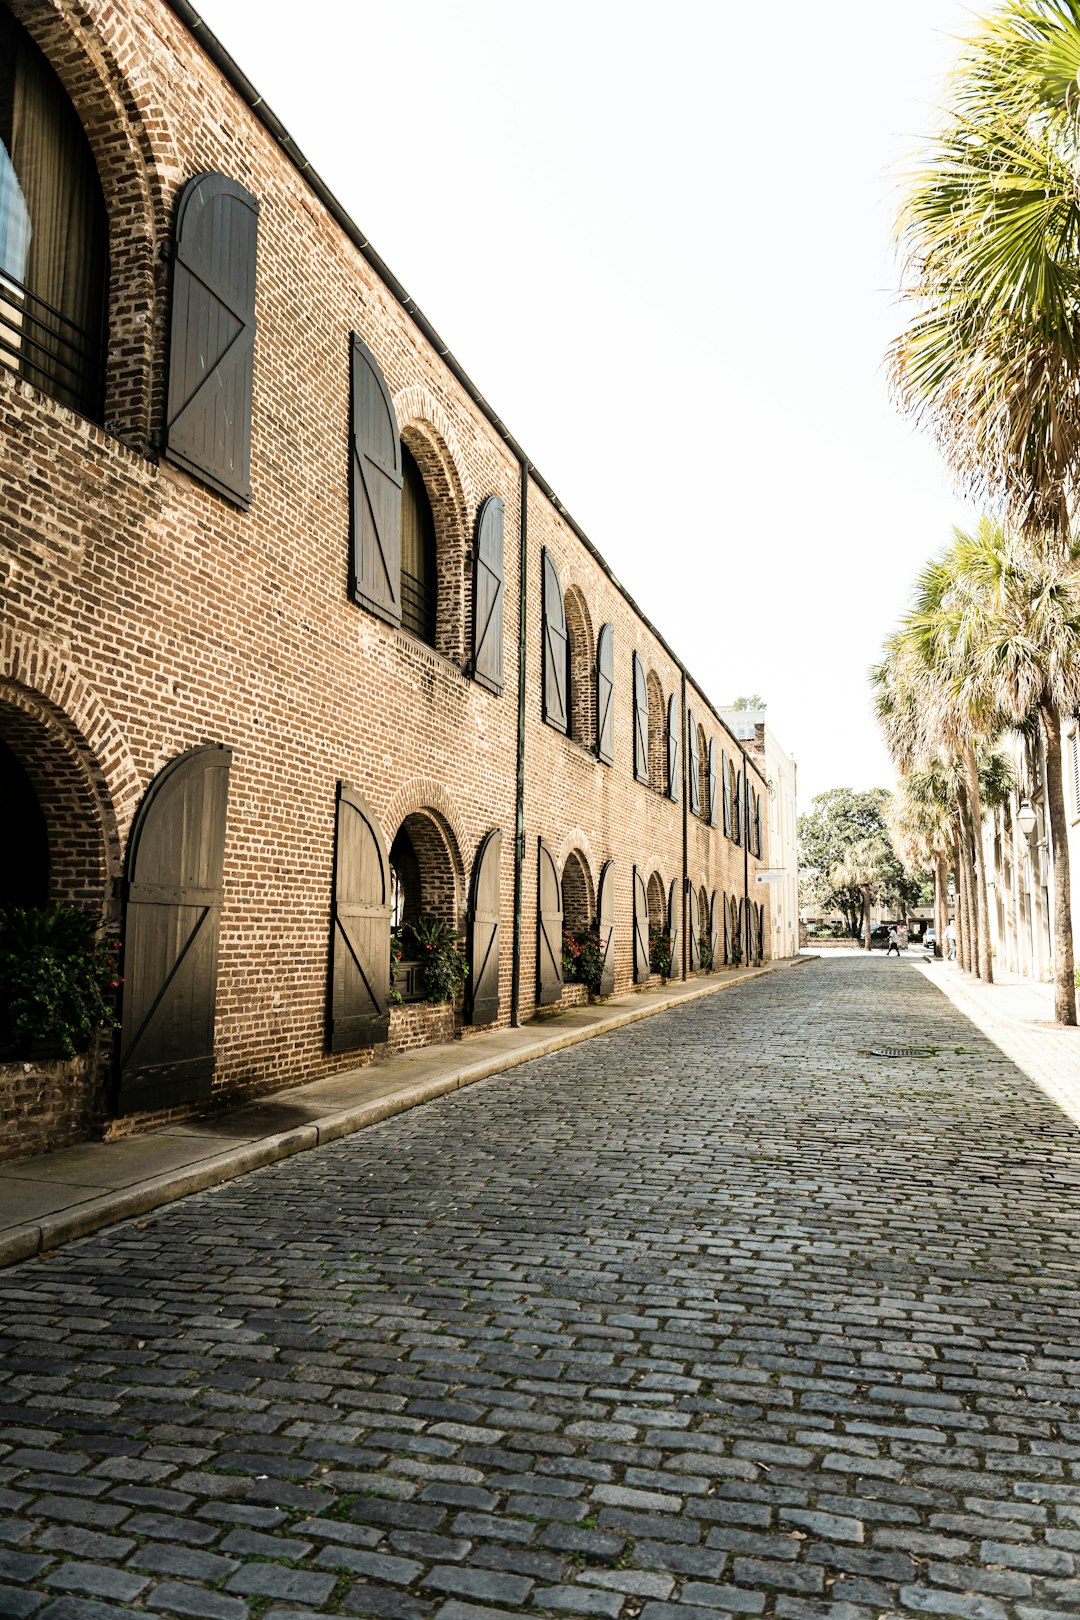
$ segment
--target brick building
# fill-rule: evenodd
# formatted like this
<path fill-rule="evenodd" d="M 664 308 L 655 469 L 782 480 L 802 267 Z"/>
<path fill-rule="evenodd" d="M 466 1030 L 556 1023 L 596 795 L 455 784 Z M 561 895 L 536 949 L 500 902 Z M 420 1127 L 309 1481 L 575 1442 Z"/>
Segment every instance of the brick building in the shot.
<path fill-rule="evenodd" d="M 767 951 L 771 932 L 752 875 L 767 858 L 762 776 L 712 706 L 229 57 L 182 0 L 14 0 L 0 6 L 0 464 L 4 609 L 0 649 L 0 799 L 7 808 L 0 899 L 28 904 L 67 898 L 121 924 L 125 942 L 123 1026 L 105 1080 L 108 1113 L 141 1121 L 356 1065 L 392 1046 L 529 1018 L 561 1000 L 561 929 L 600 919 L 609 993 L 649 976 L 649 928 L 671 931 L 674 977 Z M 466 938 L 472 969 L 460 1008 L 388 1005 L 391 924 L 438 917 Z"/>

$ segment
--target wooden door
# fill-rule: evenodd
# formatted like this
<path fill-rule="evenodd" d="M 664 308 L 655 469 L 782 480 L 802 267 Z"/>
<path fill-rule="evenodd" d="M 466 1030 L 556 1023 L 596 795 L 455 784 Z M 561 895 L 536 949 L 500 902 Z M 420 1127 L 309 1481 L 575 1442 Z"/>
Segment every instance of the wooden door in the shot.
<path fill-rule="evenodd" d="M 500 911 L 501 829 L 493 829 L 487 833 L 481 843 L 474 863 L 470 894 L 468 921 L 468 947 L 469 973 L 465 990 L 465 1018 L 470 1025 L 495 1022 L 499 1015 L 499 971 L 501 918 Z"/>
<path fill-rule="evenodd" d="M 560 876 L 551 848 L 541 837 L 538 841 L 538 918 L 537 941 L 537 1001 L 539 1005 L 548 1005 L 560 999 L 563 985 L 562 954 L 563 916 Z"/>
<path fill-rule="evenodd" d="M 124 971 L 118 1110 L 120 1114 L 174 1106 L 208 1097 L 214 1072 L 214 1026 L 230 750 L 208 745 L 178 756 L 155 777 L 136 815 L 128 845 L 125 882 Z"/>
<path fill-rule="evenodd" d="M 330 1002 L 328 1016 L 328 1047 L 334 1053 L 384 1043 L 389 1035 L 390 884 L 389 861 L 380 823 L 362 797 L 347 783 L 339 782 L 338 789 L 330 967 Z"/>

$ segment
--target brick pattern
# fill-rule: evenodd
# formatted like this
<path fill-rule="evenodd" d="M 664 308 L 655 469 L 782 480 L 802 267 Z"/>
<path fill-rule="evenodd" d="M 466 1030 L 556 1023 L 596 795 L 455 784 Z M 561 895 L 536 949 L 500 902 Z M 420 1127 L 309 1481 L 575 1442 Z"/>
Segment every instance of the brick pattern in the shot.
<path fill-rule="evenodd" d="M 323 1052 L 336 781 L 349 780 L 379 816 L 387 848 L 408 817 L 424 814 L 450 854 L 436 905 L 461 926 L 473 856 L 490 827 L 503 828 L 501 1019 L 510 1020 L 520 560 L 520 469 L 509 451 L 313 196 L 283 152 L 220 77 L 162 0 L 113 0 L 90 10 L 72 0 L 18 0 L 14 8 L 54 64 L 86 126 L 101 169 L 111 225 L 110 381 L 105 430 L 77 418 L 0 367 L 0 515 L 6 546 L 0 677 L 71 733 L 101 816 L 82 880 L 86 894 L 110 895 L 135 809 L 156 773 L 181 751 L 208 742 L 232 749 L 213 1099 L 248 1097 L 364 1062 L 371 1054 Z M 616 862 L 616 989 L 632 983 L 631 866 L 647 859 L 666 885 L 682 875 L 683 810 L 632 780 L 630 658 L 636 648 L 665 695 L 680 690 L 682 674 L 553 505 L 528 485 L 525 846 L 521 1016 L 534 1010 L 537 836 L 581 853 L 591 896 L 605 860 Z M 206 168 L 234 175 L 260 199 L 251 510 L 242 514 L 148 448 L 162 417 L 168 269 L 161 255 L 179 186 Z M 434 649 L 378 621 L 348 600 L 348 337 L 355 329 L 374 351 L 428 489 L 436 525 L 439 621 Z M 479 502 L 494 492 L 505 501 L 504 692 L 497 698 L 468 679 L 474 529 Z M 544 726 L 540 710 L 540 551 L 546 544 L 558 564 L 581 668 L 572 685 L 572 738 Z M 615 629 L 615 765 L 595 760 L 594 637 L 604 622 Z M 742 893 L 742 852 L 697 822 L 689 831 L 689 876 L 694 884 Z M 62 819 L 63 772 L 49 770 L 52 819 Z M 687 697 L 715 735 L 726 735 L 700 692 Z M 94 825 L 87 798 L 71 831 Z"/>
<path fill-rule="evenodd" d="M 1072 1122 L 913 967 L 852 956 L 762 978 L 448 1096 L 382 1125 L 4 1273 L 0 1281 L 0 1604 L 6 1614 L 94 1620 L 127 1608 L 238 1620 L 300 1612 L 432 1620 L 559 1614 L 617 1620 L 912 1620 L 1073 1620 L 1080 1607 L 1080 1277 L 1071 1225 L 1080 1149 Z M 861 1055 L 874 1045 L 908 1044 L 916 1031 L 936 1056 L 895 1062 Z"/>
<path fill-rule="evenodd" d="M 10 1161 L 27 1155 L 43 1153 L 86 1139 L 103 1114 L 100 1054 L 92 1052 L 69 1059 L 59 1058 L 0 1062 L 0 1161 Z"/>

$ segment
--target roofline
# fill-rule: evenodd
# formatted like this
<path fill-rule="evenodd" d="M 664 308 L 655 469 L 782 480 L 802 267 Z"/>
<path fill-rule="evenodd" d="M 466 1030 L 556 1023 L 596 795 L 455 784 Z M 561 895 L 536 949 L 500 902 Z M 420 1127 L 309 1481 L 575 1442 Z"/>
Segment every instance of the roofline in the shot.
<path fill-rule="evenodd" d="M 493 428 L 637 616 L 662 647 L 736 745 L 746 754 L 717 708 L 665 638 L 618 579 L 596 546 L 574 519 L 416 303 L 311 164 L 282 123 L 189 0 L 165 0 L 237 94 L 260 121 L 335 221 L 434 349 L 477 408 Z"/>

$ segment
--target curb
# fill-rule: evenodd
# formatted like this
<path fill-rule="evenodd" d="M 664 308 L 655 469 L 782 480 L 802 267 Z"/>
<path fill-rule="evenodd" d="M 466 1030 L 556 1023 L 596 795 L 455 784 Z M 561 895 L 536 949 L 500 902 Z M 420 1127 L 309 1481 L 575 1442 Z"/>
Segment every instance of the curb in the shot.
<path fill-rule="evenodd" d="M 528 1046 L 462 1066 L 424 1081 L 404 1084 L 397 1092 L 326 1115 L 316 1122 L 260 1139 L 185 1167 L 82 1202 L 70 1208 L 0 1233 L 0 1269 L 45 1253 L 125 1220 L 135 1218 L 193 1193 L 204 1191 L 276 1162 L 345 1137 L 446 1094 L 591 1039 L 781 970 L 820 960 L 810 954 L 766 965 L 721 983 L 709 984 L 645 1007 L 621 1009 L 597 1024 L 544 1036 Z"/>

